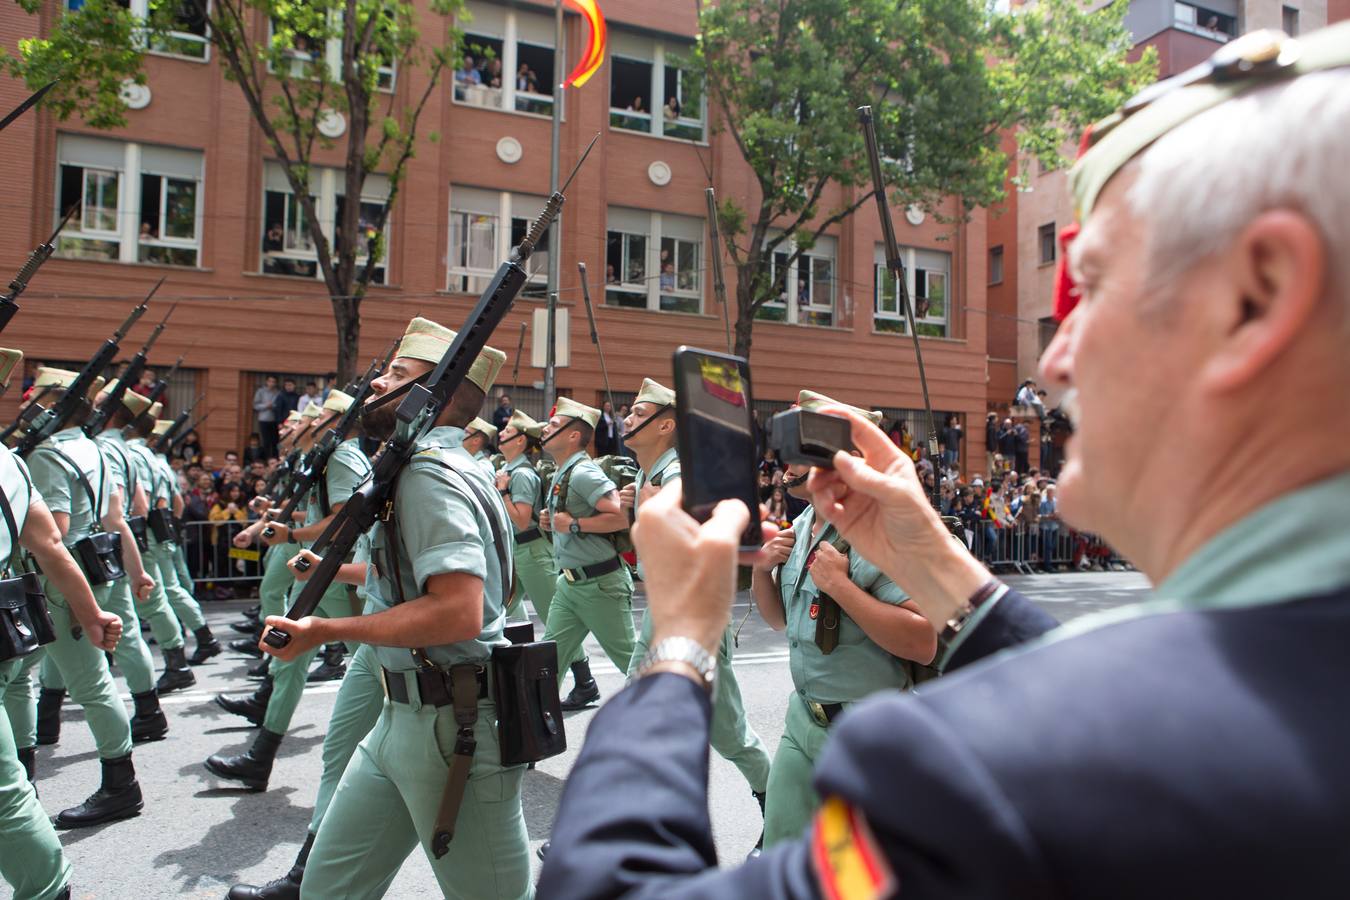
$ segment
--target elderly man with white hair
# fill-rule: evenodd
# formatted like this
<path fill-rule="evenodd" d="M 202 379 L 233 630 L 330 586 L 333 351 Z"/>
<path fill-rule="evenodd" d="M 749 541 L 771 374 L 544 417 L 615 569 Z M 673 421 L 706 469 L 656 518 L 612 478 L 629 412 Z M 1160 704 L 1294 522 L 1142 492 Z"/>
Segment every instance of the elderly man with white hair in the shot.
<path fill-rule="evenodd" d="M 849 415 L 862 458 L 836 454 L 834 469 L 813 471 L 813 507 L 910 596 L 943 639 L 946 679 L 845 710 L 815 768 L 822 805 L 807 833 L 738 869 L 718 871 L 706 804 L 710 658 L 727 617 L 744 506 L 725 502 L 701 528 L 668 489 L 644 505 L 635 536 L 648 573 L 654 649 L 636 682 L 597 714 L 561 802 L 538 897 L 943 897 L 1242 898 L 1350 896 L 1350 720 L 1340 693 L 1350 677 L 1350 538 L 1339 524 L 1349 503 L 1350 331 L 1350 22 L 1293 40 L 1267 31 L 1229 43 L 1211 62 L 1148 91 L 1094 129 L 1070 178 L 1082 229 L 1069 248 L 1073 287 L 1062 292 L 1062 328 L 1042 359 L 1041 381 L 1077 395 L 1069 403 L 1077 427 L 1060 480 L 1060 513 L 1070 523 L 1105 535 L 1156 584 L 1156 600 L 1063 627 L 993 577 L 946 531 L 928 503 L 910 460 L 860 417 Z"/>

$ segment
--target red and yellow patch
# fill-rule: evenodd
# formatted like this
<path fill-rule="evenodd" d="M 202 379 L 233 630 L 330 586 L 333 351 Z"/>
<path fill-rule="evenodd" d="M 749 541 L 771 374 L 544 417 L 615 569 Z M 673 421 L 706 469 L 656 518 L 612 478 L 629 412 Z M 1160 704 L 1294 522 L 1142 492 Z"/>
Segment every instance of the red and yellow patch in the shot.
<path fill-rule="evenodd" d="M 881 900 L 898 893 L 898 883 L 886 859 L 878 847 L 862 814 L 840 797 L 829 797 L 816 814 L 811 847 L 812 859 L 825 900 Z"/>

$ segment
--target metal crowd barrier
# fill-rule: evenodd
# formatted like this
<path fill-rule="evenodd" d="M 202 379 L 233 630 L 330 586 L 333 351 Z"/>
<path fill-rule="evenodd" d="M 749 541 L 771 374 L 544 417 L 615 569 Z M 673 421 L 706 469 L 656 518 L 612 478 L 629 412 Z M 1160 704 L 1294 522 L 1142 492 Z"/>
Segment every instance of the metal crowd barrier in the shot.
<path fill-rule="evenodd" d="M 246 549 L 235 548 L 232 543 L 232 538 L 247 526 L 248 522 L 226 521 L 193 521 L 180 523 L 179 541 L 185 552 L 187 567 L 199 595 L 218 589 L 225 589 L 221 592 L 236 594 L 255 586 L 261 579 L 261 555 L 265 548 L 256 544 Z"/>
<path fill-rule="evenodd" d="M 968 522 L 964 530 L 967 545 L 978 559 L 991 569 L 1031 574 L 1038 571 L 1073 571 L 1091 569 L 1133 569 L 1131 565 L 1098 536 L 1070 529 L 1062 523 L 1035 523 L 1017 522 L 1001 528 L 991 521 Z"/>

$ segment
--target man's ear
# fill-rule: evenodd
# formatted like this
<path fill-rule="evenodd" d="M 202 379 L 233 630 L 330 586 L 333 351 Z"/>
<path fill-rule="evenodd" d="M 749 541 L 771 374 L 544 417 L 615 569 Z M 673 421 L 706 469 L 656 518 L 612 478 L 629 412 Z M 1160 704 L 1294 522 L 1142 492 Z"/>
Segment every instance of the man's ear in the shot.
<path fill-rule="evenodd" d="M 1240 389 L 1260 377 L 1279 357 L 1297 343 L 1313 321 L 1326 289 L 1328 260 L 1324 239 L 1314 224 L 1303 214 L 1282 208 L 1261 213 L 1242 232 L 1219 261 L 1217 291 L 1204 291 L 1203 301 L 1211 306 L 1206 323 L 1215 347 L 1199 376 L 1219 392 Z"/>

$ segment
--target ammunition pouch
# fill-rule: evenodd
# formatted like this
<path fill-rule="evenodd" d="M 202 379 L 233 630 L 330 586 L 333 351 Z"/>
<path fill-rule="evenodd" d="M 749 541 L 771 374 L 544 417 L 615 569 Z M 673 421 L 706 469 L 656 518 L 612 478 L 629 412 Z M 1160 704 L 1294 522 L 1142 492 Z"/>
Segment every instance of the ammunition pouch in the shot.
<path fill-rule="evenodd" d="M 558 684 L 558 664 L 556 642 L 546 641 L 514 644 L 494 648 L 492 655 L 494 701 L 498 716 L 498 738 L 502 765 L 507 766 L 536 762 L 563 753 L 567 747 Z"/>
<path fill-rule="evenodd" d="M 826 655 L 831 654 L 838 645 L 841 610 L 837 602 L 828 595 L 821 593 L 817 600 L 818 608 L 814 641 L 822 653 Z"/>
<path fill-rule="evenodd" d="M 46 607 L 46 598 L 36 573 L 26 573 L 20 577 L 0 580 L 0 663 L 27 656 L 35 652 L 43 645 L 53 642 L 56 638 L 54 626 Z"/>
<path fill-rule="evenodd" d="M 171 511 L 166 508 L 158 508 L 150 511 L 146 518 L 150 530 L 158 542 L 163 543 L 174 542 L 177 538 L 177 533 Z"/>
<path fill-rule="evenodd" d="M 142 554 L 149 550 L 148 527 L 147 518 L 143 516 L 127 516 L 126 521 L 133 535 L 138 549 Z"/>
<path fill-rule="evenodd" d="M 125 576 L 120 535 L 108 532 L 96 532 L 75 542 L 71 549 L 73 555 L 79 562 L 91 587 L 110 583 Z"/>

